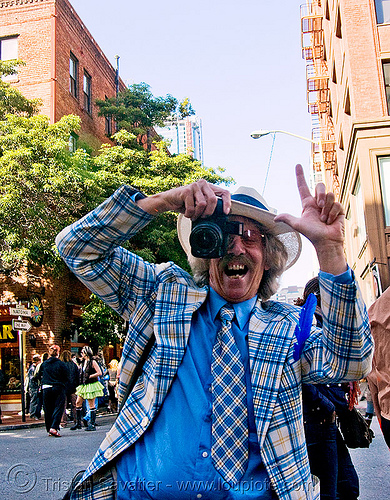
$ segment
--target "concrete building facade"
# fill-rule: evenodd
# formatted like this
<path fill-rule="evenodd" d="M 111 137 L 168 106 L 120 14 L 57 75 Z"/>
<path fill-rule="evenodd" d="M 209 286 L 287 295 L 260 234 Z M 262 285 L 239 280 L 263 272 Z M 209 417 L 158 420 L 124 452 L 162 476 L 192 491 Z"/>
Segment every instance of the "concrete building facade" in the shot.
<path fill-rule="evenodd" d="M 324 180 L 328 188 L 332 189 L 346 209 L 346 252 L 348 260 L 357 277 L 367 304 L 371 304 L 390 283 L 389 261 L 390 255 L 390 58 L 390 2 L 386 0 L 313 0 L 301 6 L 302 54 L 306 60 L 308 108 L 313 118 L 313 139 L 319 142 L 313 146 L 313 169 L 317 181 Z"/>
<path fill-rule="evenodd" d="M 156 127 L 156 132 L 164 139 L 170 141 L 168 149 L 171 154 L 177 154 L 181 153 L 189 155 L 203 164 L 203 146 L 202 123 L 198 117 L 194 116 L 190 116 L 183 118 L 172 116 L 165 123 L 164 128 Z"/>

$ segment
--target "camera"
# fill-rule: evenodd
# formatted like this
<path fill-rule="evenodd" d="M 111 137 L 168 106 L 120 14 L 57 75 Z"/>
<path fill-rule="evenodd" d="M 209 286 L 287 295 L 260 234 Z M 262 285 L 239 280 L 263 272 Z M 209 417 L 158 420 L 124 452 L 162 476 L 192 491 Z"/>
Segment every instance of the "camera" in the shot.
<path fill-rule="evenodd" d="M 228 238 L 230 234 L 243 235 L 243 223 L 236 221 L 228 221 L 228 217 L 223 211 L 223 204 L 222 199 L 218 199 L 216 208 L 213 214 L 209 217 L 193 221 L 189 240 L 191 248 L 191 252 L 194 257 L 209 259 L 223 257 L 226 253 L 228 242 Z"/>

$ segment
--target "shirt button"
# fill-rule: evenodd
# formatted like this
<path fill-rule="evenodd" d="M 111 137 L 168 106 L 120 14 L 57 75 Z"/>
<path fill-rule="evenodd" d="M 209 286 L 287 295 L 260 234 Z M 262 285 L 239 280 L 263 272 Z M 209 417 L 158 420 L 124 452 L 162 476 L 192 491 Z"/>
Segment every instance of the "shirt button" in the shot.
<path fill-rule="evenodd" d="M 105 450 L 104 454 L 104 458 L 109 459 L 112 457 L 113 453 L 113 452 L 111 448 L 109 448 Z"/>
<path fill-rule="evenodd" d="M 202 453 L 202 457 L 205 458 L 209 457 L 208 456 L 208 452 L 206 451 L 205 451 Z"/>
<path fill-rule="evenodd" d="M 150 419 L 147 416 L 143 417 L 143 418 L 141 422 L 141 426 L 145 429 L 148 426 L 149 420 Z"/>
<path fill-rule="evenodd" d="M 197 498 L 200 498 L 198 499 L 202 498 L 202 494 L 198 493 L 200 494 L 197 494 Z"/>

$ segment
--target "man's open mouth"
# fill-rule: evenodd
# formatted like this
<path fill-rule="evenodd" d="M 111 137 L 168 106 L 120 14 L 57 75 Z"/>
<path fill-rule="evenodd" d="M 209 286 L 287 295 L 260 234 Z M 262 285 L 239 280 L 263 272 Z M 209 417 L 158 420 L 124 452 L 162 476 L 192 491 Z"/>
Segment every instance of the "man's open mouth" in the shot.
<path fill-rule="evenodd" d="M 243 276 L 248 272 L 248 268 L 246 265 L 242 264 L 229 264 L 227 265 L 226 265 L 224 270 L 226 275 L 229 277 L 238 277 Z"/>

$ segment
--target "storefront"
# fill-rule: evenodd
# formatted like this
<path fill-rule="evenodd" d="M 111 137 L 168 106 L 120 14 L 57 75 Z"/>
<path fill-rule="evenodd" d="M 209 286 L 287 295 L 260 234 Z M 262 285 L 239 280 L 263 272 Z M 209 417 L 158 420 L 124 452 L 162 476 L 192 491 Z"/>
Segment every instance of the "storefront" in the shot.
<path fill-rule="evenodd" d="M 0 305 L 0 368 L 2 371 L 4 383 L 1 389 L 1 405 L 4 410 L 13 410 L 20 409 L 21 403 L 21 384 L 20 363 L 18 339 L 18 334 L 12 328 L 12 318 L 9 313 L 9 305 Z"/>

